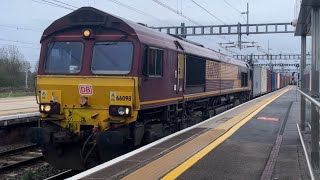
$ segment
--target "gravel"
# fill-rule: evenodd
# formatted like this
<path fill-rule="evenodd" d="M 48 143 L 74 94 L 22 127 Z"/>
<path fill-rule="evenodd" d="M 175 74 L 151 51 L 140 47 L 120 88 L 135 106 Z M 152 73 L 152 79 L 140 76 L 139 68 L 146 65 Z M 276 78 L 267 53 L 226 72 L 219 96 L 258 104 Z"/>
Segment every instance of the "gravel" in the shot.
<path fill-rule="evenodd" d="M 24 166 L 19 169 L 17 169 L 0 173 L 0 180 L 18 180 L 16 179 L 23 180 L 42 180 L 49 177 L 62 172 L 66 170 L 62 169 L 59 169 L 55 168 L 49 164 L 44 161 L 39 161 L 39 162 L 29 165 Z M 28 143 L 17 143 L 13 144 L 0 146 L 0 153 L 28 146 L 29 146 L 34 144 Z"/>
<path fill-rule="evenodd" d="M 62 172 L 66 170 L 61 169 L 57 169 L 53 167 L 49 164 L 45 162 L 39 162 L 34 164 L 23 167 L 17 170 L 10 171 L 2 173 L 0 173 L 0 179 L 3 180 L 15 180 L 19 179 L 28 180 L 42 180 L 46 178 L 50 177 L 54 175 Z"/>
<path fill-rule="evenodd" d="M 9 151 L 12 150 L 17 149 L 28 146 L 33 145 L 35 144 L 29 143 L 14 143 L 16 144 L 4 145 L 0 146 L 0 153 L 3 152 Z"/>

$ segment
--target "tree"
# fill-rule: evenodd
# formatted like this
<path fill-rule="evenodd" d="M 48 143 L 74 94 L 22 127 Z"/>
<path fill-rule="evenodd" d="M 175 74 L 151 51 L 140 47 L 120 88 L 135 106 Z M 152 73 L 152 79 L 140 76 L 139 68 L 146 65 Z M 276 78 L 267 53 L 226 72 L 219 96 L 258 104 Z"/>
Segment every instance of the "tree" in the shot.
<path fill-rule="evenodd" d="M 23 55 L 16 46 L 11 45 L 9 46 L 4 46 L 0 48 L 0 87 L 22 87 L 24 84 L 25 76 L 25 72 L 30 70 L 31 66 L 31 64 L 27 61 L 25 59 Z"/>

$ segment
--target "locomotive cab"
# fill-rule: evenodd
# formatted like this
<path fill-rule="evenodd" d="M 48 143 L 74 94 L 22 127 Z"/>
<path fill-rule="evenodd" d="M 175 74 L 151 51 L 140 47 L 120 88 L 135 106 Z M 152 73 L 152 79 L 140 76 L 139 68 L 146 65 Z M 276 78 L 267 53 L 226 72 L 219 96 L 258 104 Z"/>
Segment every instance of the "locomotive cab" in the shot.
<path fill-rule="evenodd" d="M 52 23 L 44 32 L 41 40 L 42 44 L 37 79 L 37 96 L 39 100 L 39 110 L 41 114 L 41 127 L 30 130 L 29 135 L 32 142 L 44 145 L 44 156 L 49 163 L 61 168 L 85 169 L 91 166 L 87 162 L 92 149 L 97 147 L 109 149 L 101 151 L 105 153 L 118 144 L 132 146 L 132 142 L 125 142 L 129 139 L 135 138 L 135 144 L 139 144 L 142 137 L 138 135 L 133 136 L 126 126 L 122 131 L 121 127 L 134 122 L 137 118 L 139 108 L 138 81 L 137 75 L 140 52 L 140 46 L 133 30 L 121 20 L 93 8 L 82 8 Z"/>

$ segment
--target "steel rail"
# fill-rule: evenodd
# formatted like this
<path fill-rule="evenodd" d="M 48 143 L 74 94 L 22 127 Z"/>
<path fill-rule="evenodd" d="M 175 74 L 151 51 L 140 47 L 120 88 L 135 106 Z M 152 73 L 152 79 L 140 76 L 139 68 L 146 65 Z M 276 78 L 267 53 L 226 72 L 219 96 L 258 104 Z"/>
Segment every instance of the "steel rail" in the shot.
<path fill-rule="evenodd" d="M 7 163 L 9 164 L 3 163 L 0 164 L 0 165 L 4 165 L 0 167 L 0 172 L 2 172 L 14 169 L 25 165 L 39 161 L 44 159 L 43 155 L 39 155 L 37 156 L 31 157 L 27 159 L 25 159 L 12 163 Z M 34 149 L 35 147 L 30 146 L 28 147 L 24 147 L 19 149 L 11 150 L 13 151 L 4 152 L 2 153 L 0 158 L 4 158 L 11 157 L 14 159 L 15 156 L 19 155 L 24 154 L 24 152 L 30 149 Z"/>
<path fill-rule="evenodd" d="M 299 89 L 296 90 L 302 94 L 302 95 L 313 103 L 317 106 L 320 107 L 320 102 L 316 100 L 312 97 L 305 93 Z"/>
<path fill-rule="evenodd" d="M 34 144 L 33 145 L 23 146 L 25 147 L 17 148 L 12 150 L 1 152 L 0 153 L 0 157 L 7 156 L 7 155 L 16 153 L 27 150 L 34 149 L 40 146 Z"/>
<path fill-rule="evenodd" d="M 300 129 L 299 124 L 297 124 L 297 128 L 299 135 L 300 139 L 303 149 L 305 157 L 307 162 L 308 168 L 310 174 L 311 180 L 315 180 L 315 179 L 312 167 L 309 159 L 305 145 Z"/>
<path fill-rule="evenodd" d="M 49 177 L 44 180 L 56 180 L 65 179 L 75 175 L 81 172 L 82 171 L 77 171 L 69 169 L 70 170 L 67 170 L 65 171 L 50 177 Z"/>
<path fill-rule="evenodd" d="M 22 161 L 12 164 L 1 167 L 0 168 L 0 172 L 2 172 L 14 169 L 22 166 L 36 162 L 43 160 L 44 160 L 44 157 L 43 156 L 39 156 L 37 157 L 36 157 Z"/>

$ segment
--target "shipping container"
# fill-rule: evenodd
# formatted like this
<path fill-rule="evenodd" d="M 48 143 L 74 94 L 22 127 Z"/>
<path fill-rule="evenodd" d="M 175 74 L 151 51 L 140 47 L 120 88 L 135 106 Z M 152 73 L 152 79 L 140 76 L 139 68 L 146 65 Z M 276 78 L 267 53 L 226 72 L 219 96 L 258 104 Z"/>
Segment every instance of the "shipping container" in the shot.
<path fill-rule="evenodd" d="M 287 83 L 288 79 L 286 75 L 284 78 L 284 86 L 287 86 Z"/>
<path fill-rule="evenodd" d="M 274 72 L 272 72 L 272 76 L 271 80 L 272 84 L 271 82 L 272 86 L 271 87 L 272 91 L 275 91 L 276 89 L 276 73 Z"/>
<path fill-rule="evenodd" d="M 288 77 L 286 75 L 284 79 L 285 80 L 284 83 L 285 81 L 284 86 L 286 86 L 288 85 Z"/>
<path fill-rule="evenodd" d="M 280 77 L 280 73 L 277 73 L 277 89 L 280 89 L 280 82 L 281 84 Z"/>
<path fill-rule="evenodd" d="M 289 82 L 288 80 L 289 80 L 288 76 L 286 76 L 286 82 L 285 86 L 288 86 Z"/>
<path fill-rule="evenodd" d="M 261 93 L 261 67 L 257 66 L 254 66 L 253 69 L 253 97 L 256 97 L 260 95 Z"/>
<path fill-rule="evenodd" d="M 272 77 L 272 73 L 271 70 L 267 70 L 267 91 L 268 93 L 271 92 L 272 88 L 271 89 L 272 83 L 272 79 L 271 81 Z"/>
<path fill-rule="evenodd" d="M 279 88 L 282 88 L 282 82 L 283 84 L 282 76 L 279 72 L 279 77 L 280 81 L 279 85 L 280 83 Z"/>
<path fill-rule="evenodd" d="M 261 80 L 261 94 L 265 94 L 267 91 L 267 70 L 263 68 L 261 68 L 261 78 L 260 76 Z"/>

